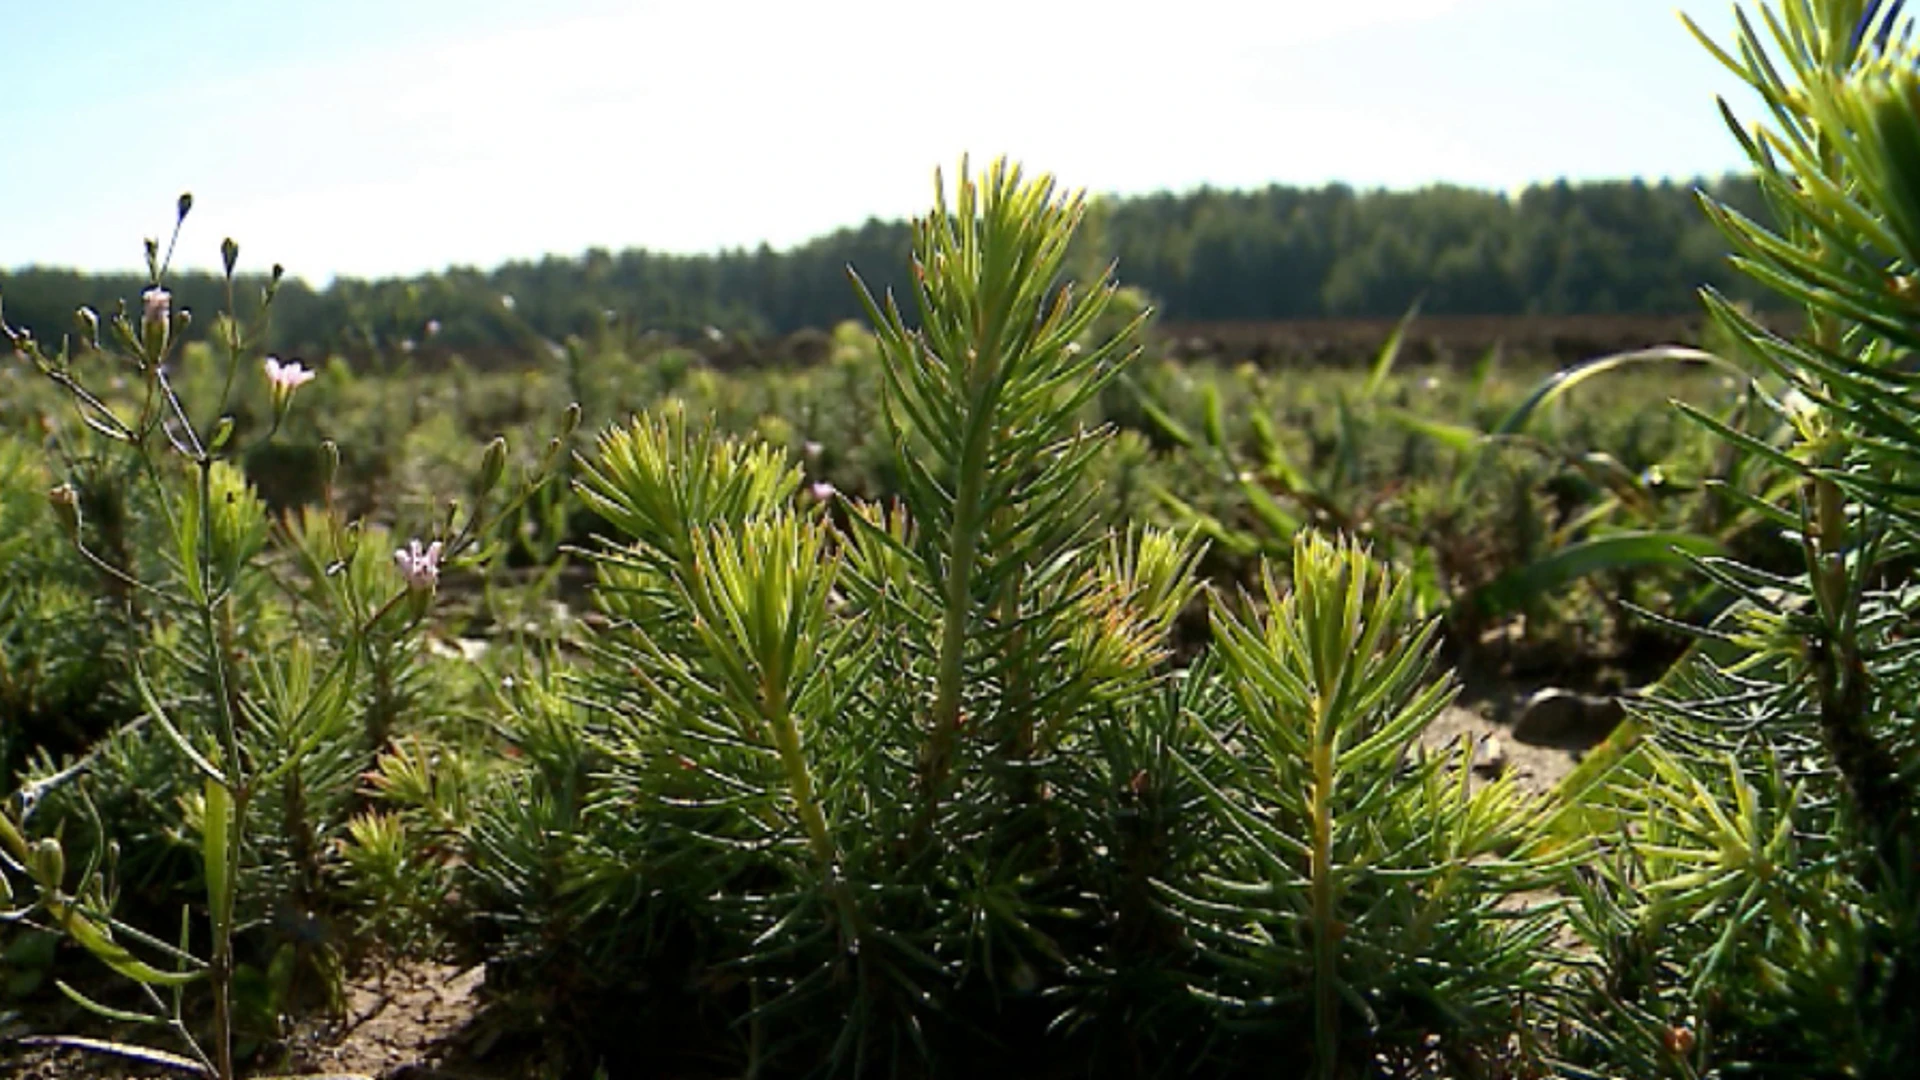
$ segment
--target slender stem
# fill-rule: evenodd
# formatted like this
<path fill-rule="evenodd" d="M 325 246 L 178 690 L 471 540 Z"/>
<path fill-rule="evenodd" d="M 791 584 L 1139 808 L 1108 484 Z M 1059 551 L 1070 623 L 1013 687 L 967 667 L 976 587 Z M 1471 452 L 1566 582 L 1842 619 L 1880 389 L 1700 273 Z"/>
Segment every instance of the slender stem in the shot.
<path fill-rule="evenodd" d="M 214 1046 L 220 1080 L 234 1080 L 232 986 L 234 970 L 233 939 L 235 898 L 237 894 L 248 799 L 244 787 L 231 802 L 233 816 L 226 853 L 228 886 L 224 891 L 217 909 L 210 913 L 214 942 L 214 950 L 210 973 L 214 998 Z"/>
<path fill-rule="evenodd" d="M 831 869 L 837 862 L 837 852 L 830 836 L 824 816 L 816 801 L 812 779 L 800 746 L 798 732 L 786 707 L 782 704 L 767 707 L 765 717 L 772 734 L 803 827 L 807 834 L 811 850 L 824 869 Z"/>
<path fill-rule="evenodd" d="M 1037 775 L 1026 767 L 1039 749 L 1039 726 L 1033 704 L 1035 673 L 1027 662 L 1028 632 L 1022 626 L 1008 633 L 1002 659 L 1009 673 L 998 709 L 1005 718 L 998 733 L 1005 790 L 1013 805 L 1022 809 L 1037 802 L 1039 786 Z M 1024 568 L 1015 568 L 1001 590 L 997 616 L 1002 626 L 1018 626 L 1020 613 L 1019 604 L 1028 580 Z M 1011 821 L 1020 830 L 1012 834 L 1015 844 L 1029 826 L 1024 815 L 1016 815 Z"/>
<path fill-rule="evenodd" d="M 200 614 L 208 660 L 226 774 L 229 780 L 233 814 L 226 854 L 228 885 L 210 916 L 214 944 L 210 975 L 214 1000 L 214 1047 L 220 1080 L 234 1079 L 232 1007 L 234 900 L 238 887 L 246 810 L 250 794 L 237 737 L 237 723 L 228 672 L 228 653 L 220 631 L 213 580 L 212 458 L 203 454 L 199 459 L 200 531 L 198 542 L 201 583 Z M 179 404 L 169 390 L 169 399 Z"/>
<path fill-rule="evenodd" d="M 85 560 L 113 582 L 130 590 L 147 592 L 162 599 L 167 599 L 168 595 L 164 590 L 137 579 L 110 563 L 87 547 L 83 542 L 76 540 L 75 545 L 76 550 Z"/>
<path fill-rule="evenodd" d="M 205 469 L 210 467 L 211 461 L 183 405 L 164 372 L 157 369 L 154 377 L 162 392 L 165 402 L 179 424 L 187 441 L 181 448 Z"/>
<path fill-rule="evenodd" d="M 953 513 L 953 549 L 945 583 L 945 606 L 936 672 L 936 694 L 923 774 L 925 804 L 922 828 L 931 826 L 942 798 L 958 736 L 961 699 L 964 683 L 964 657 L 972 598 L 972 579 L 984 524 L 982 508 L 988 423 L 980 414 L 990 407 L 976 403 L 960 468 Z"/>
<path fill-rule="evenodd" d="M 1828 610 L 1829 638 L 1821 644 L 1815 665 L 1821 735 L 1861 820 L 1875 855 L 1887 866 L 1900 866 L 1914 830 L 1914 789 L 1904 776 L 1894 752 L 1868 723 L 1873 689 L 1854 625 L 1860 601 L 1853 588 L 1845 558 L 1849 544 L 1844 495 L 1832 480 L 1823 477 L 1812 483 L 1813 521 L 1807 554 L 1810 580 Z M 1863 876 L 1870 885 L 1880 880 L 1880 867 L 1870 865 Z"/>
<path fill-rule="evenodd" d="M 200 511 L 200 533 L 198 548 L 201 582 L 201 623 L 212 678 L 219 735 L 229 779 L 244 789 L 245 785 L 240 779 L 243 764 L 237 739 L 237 721 L 229 678 L 227 649 L 220 628 L 217 608 L 219 601 L 213 588 L 213 529 L 211 481 L 212 459 L 203 457 L 199 463 Z M 243 791 L 237 790 L 233 793 L 239 798 Z"/>
<path fill-rule="evenodd" d="M 226 303 L 228 317 L 227 332 L 224 336 L 228 355 L 228 363 L 225 379 L 212 422 L 217 424 L 220 416 L 225 413 L 231 394 L 241 357 L 243 344 L 239 339 L 241 333 L 237 316 L 238 309 L 235 302 L 233 277 L 229 275 L 225 281 Z M 274 426 L 278 426 L 278 416 Z"/>
<path fill-rule="evenodd" d="M 843 943 L 849 943 L 860 935 L 860 926 L 856 907 L 840 874 L 839 855 L 818 802 L 811 775 L 800 745 L 799 734 L 784 696 L 777 697 L 763 691 L 762 713 L 770 729 L 787 778 L 798 816 L 808 837 L 809 845 L 820 867 L 839 918 Z M 864 963 L 864 951 L 859 956 Z"/>
<path fill-rule="evenodd" d="M 1338 1000 L 1335 979 L 1338 931 L 1332 870 L 1331 811 L 1333 779 L 1333 747 L 1322 741 L 1313 748 L 1313 850 L 1310 882 L 1314 929 L 1315 1036 L 1316 1074 L 1323 1080 L 1334 1078 L 1337 1064 Z"/>
<path fill-rule="evenodd" d="M 110 430 L 118 437 L 132 442 L 136 434 L 134 429 L 125 424 L 111 408 L 69 376 L 58 371 L 49 371 L 49 376 L 55 383 L 68 391 L 77 401 L 76 410 L 84 419 L 87 408 L 92 410 L 112 425 Z"/>
<path fill-rule="evenodd" d="M 170 1008 L 153 987 L 143 983 L 141 988 L 149 1002 L 154 1007 L 156 1017 L 163 1018 L 168 1027 L 182 1042 L 206 1071 L 212 1072 L 216 1066 L 193 1036 L 190 1029 L 184 1020 L 179 1005 L 180 998 L 177 987 L 172 995 L 174 1004 Z"/>

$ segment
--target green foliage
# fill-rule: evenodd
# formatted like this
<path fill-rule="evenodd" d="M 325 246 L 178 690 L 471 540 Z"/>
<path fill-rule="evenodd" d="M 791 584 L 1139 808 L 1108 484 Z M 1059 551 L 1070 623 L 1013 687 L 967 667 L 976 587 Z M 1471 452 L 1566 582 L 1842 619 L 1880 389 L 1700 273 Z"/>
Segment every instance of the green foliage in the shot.
<path fill-rule="evenodd" d="M 444 820 L 464 838 L 463 871 L 519 1009 L 588 1016 L 616 1001 L 677 1047 L 695 1030 L 752 1074 L 919 1075 L 1089 1058 L 1135 1072 L 1193 1054 L 1211 1070 L 1244 1070 L 1296 1032 L 1288 995 L 1316 1003 L 1317 1067 L 1326 1075 L 1352 1075 L 1375 1055 L 1424 1062 L 1433 1036 L 1455 1064 L 1496 1057 L 1533 1022 L 1509 992 L 1547 989 L 1547 915 L 1509 912 L 1510 899 L 1546 877 L 1518 853 L 1537 820 L 1508 784 L 1470 791 L 1463 761 L 1447 755 L 1402 768 L 1415 738 L 1452 692 L 1432 675 L 1437 628 L 1413 618 L 1411 584 L 1352 544 L 1303 539 L 1291 589 L 1273 576 L 1255 623 L 1215 611 L 1218 650 L 1180 662 L 1176 626 L 1196 595 L 1203 549 L 1193 538 L 1149 527 L 1103 529 L 1093 496 L 1102 441 L 1084 418 L 1125 359 L 1128 323 L 1087 340 L 1111 294 L 1058 281 L 1081 204 L 998 163 L 916 226 L 918 330 L 889 302 L 873 301 L 888 457 L 901 494 L 893 505 L 799 492 L 801 472 L 782 451 L 691 424 L 679 403 L 608 429 L 578 466 L 582 497 L 614 529 L 592 553 L 600 612 L 584 668 L 548 661 L 502 702 L 511 763 L 482 781 L 463 824 L 418 768 L 390 759 L 381 780 L 409 829 Z M 651 1037 L 596 1044 L 605 1061 L 637 1069 Z"/>
<path fill-rule="evenodd" d="M 1291 592 L 1269 575 L 1256 622 L 1216 609 L 1213 620 L 1224 680 L 1237 707 L 1209 722 L 1205 758 L 1182 762 L 1205 789 L 1218 841 L 1190 887 L 1165 887 L 1209 962 L 1202 988 L 1278 1044 L 1312 1041 L 1317 1076 L 1344 1075 L 1342 1065 L 1380 1053 L 1408 1068 L 1428 1049 L 1453 1062 L 1500 1058 L 1514 1032 L 1516 1001 L 1548 990 L 1550 974 L 1541 950 L 1554 931 L 1547 908 L 1525 912 L 1511 904 L 1520 892 L 1546 883 L 1539 867 L 1508 857 L 1527 843 L 1537 816 L 1509 780 L 1471 790 L 1470 750 L 1419 760 L 1414 741 L 1454 693 L 1446 682 L 1432 679 L 1438 624 L 1413 622 L 1410 578 L 1387 570 L 1356 545 L 1306 534 L 1295 543 Z"/>
<path fill-rule="evenodd" d="M 274 1043 L 303 973 L 318 976 L 322 1002 L 337 1009 L 346 945 L 325 928 L 347 870 L 367 879 L 389 854 L 372 829 L 349 829 L 359 777 L 424 690 L 405 688 L 443 558 L 451 565 L 475 545 L 506 467 L 504 443 L 484 450 L 466 516 L 450 512 L 427 553 L 416 540 L 395 568 L 387 532 L 347 524 L 331 505 L 274 528 L 266 506 L 235 463 L 250 443 L 271 442 L 310 371 L 267 357 L 257 414 L 244 435 L 231 407 L 241 367 L 257 359 L 280 270 L 267 281 L 257 312 L 243 323 L 234 301 L 236 245 L 226 242 L 228 313 L 215 321 L 216 351 L 185 348 L 188 312 L 172 308 L 165 261 L 150 242 L 148 283 L 137 315 L 117 314 L 106 327 L 87 309 L 75 320 L 82 336 L 50 350 L 22 330 L 0 323 L 13 350 L 59 392 L 83 426 L 71 435 L 42 420 L 70 474 L 41 499 L 56 530 L 38 537 L 89 567 L 111 647 L 97 651 L 94 675 L 131 717 L 81 750 L 42 738 L 9 812 L 0 816 L 0 871 L 31 886 L 7 918 L 52 926 L 139 990 L 132 1009 L 105 1003 L 61 982 L 67 997 L 109 1019 L 166 1028 L 191 1057 L 108 1044 L 106 1050 L 232 1080 L 240 1057 Z M 4 508 L 17 514 L 22 486 L 45 489 L 8 447 Z M 139 925 L 177 903 L 179 931 L 163 938 Z M 189 1008 L 187 989 L 208 989 L 205 1013 Z M 181 197 L 175 232 L 192 205 Z M 26 615 L 45 613 L 44 591 Z M 5 671 L 22 670 L 9 648 Z"/>
<path fill-rule="evenodd" d="M 200 341 L 152 244 L 146 296 L 56 347 L 3 324 L 38 381 L 0 399 L 0 707 L 13 801 L 0 818 L 0 874 L 19 993 L 67 959 L 42 955 L 53 931 L 125 988 L 57 977 L 65 998 L 187 1051 L 116 1050 L 222 1078 L 277 1063 L 289 1015 L 338 1008 L 349 971 L 422 958 L 486 962 L 492 1031 L 537 1036 L 549 1075 L 941 1075 L 1692 1076 L 1781 1067 L 1816 1075 L 1889 1076 L 1912 1060 L 1920 989 L 1915 631 L 1920 412 L 1911 406 L 1916 232 L 1911 22 L 1899 4 L 1787 0 L 1722 57 L 1762 94 L 1779 129 L 1746 133 L 1765 210 L 1727 186 L 1708 209 L 1755 280 L 1809 309 L 1803 336 L 1783 338 L 1720 290 L 1716 353 L 1656 346 L 1541 372 L 1491 354 L 1467 372 L 1402 363 L 1403 326 L 1371 364 L 1307 373 L 1145 359 L 1146 296 L 1105 279 L 1117 249 L 1177 311 L 1236 311 L 1262 289 L 1333 311 L 1405 300 L 1434 265 L 1427 310 L 1502 303 L 1649 305 L 1689 264 L 1640 248 L 1582 282 L 1536 250 L 1563 231 L 1568 252 L 1675 189 L 1546 188 L 1506 202 L 1446 190 L 1406 196 L 1279 192 L 1093 204 L 1003 162 L 960 176 L 919 222 L 846 240 L 902 265 L 861 269 L 844 307 L 869 319 L 813 339 L 809 367 L 723 371 L 603 310 L 600 287 L 725 267 L 695 300 L 650 294 L 676 320 L 751 317 L 730 291 L 746 280 L 799 311 L 804 274 L 769 254 L 708 265 L 606 257 L 395 285 L 340 284 L 323 299 L 347 352 L 381 360 L 445 311 L 448 344 L 508 341 L 540 362 L 517 371 L 330 363 L 298 394 L 277 360 L 253 380 L 280 274 L 251 303 L 231 265 Z M 1702 639 L 1552 800 L 1475 774 L 1473 750 L 1423 739 L 1458 689 L 1440 664 L 1504 634 L 1571 667 L 1655 654 L 1680 630 Z M 1324 228 L 1362 236 L 1361 254 L 1327 258 Z"/>
<path fill-rule="evenodd" d="M 961 722 L 963 689 L 970 681 L 968 652 L 1017 665 L 1028 635 L 1045 639 L 1063 609 L 1029 608 L 1028 598 L 1047 595 L 1046 571 L 1071 559 L 1089 495 L 1078 481 L 1099 445 L 1095 434 L 1073 426 L 1078 414 L 1112 375 L 1131 327 L 1088 350 L 1078 341 L 1102 314 L 1113 288 L 1076 298 L 1071 284 L 1055 287 L 1082 204 L 1076 199 L 1055 204 L 1050 181 L 1023 185 L 1018 170 L 996 166 L 977 188 L 963 172 L 957 205 L 950 214 L 943 198 L 931 216 L 915 226 L 919 331 L 910 331 L 890 298 L 885 314 L 863 291 L 885 355 L 886 415 L 903 475 L 903 498 L 923 540 L 917 553 L 942 604 L 923 778 L 931 814 L 944 794 Z M 1031 718 L 1013 718 L 1016 741 L 1030 740 Z"/>
<path fill-rule="evenodd" d="M 1116 260 L 1130 282 L 1154 296 L 1169 319 L 1186 322 L 1395 316 L 1419 299 L 1430 314 L 1509 315 L 1683 311 L 1695 285 L 1705 280 L 1754 300 L 1768 296 L 1727 271 L 1715 231 L 1693 211 L 1696 185 L 1752 216 L 1766 208 L 1749 178 L 1706 182 L 1561 182 L 1531 186 L 1515 196 L 1439 185 L 1413 192 L 1357 191 L 1346 186 L 1191 192 L 1105 200 L 1100 229 L 1080 231 L 1075 262 L 1088 267 Z M 751 359 L 756 351 L 730 334 L 783 334 L 829 328 L 864 314 L 857 298 L 838 286 L 849 264 L 903 296 L 915 286 L 905 269 L 913 235 L 907 222 L 873 220 L 779 252 L 766 247 L 687 257 L 637 249 L 509 263 L 483 273 L 456 269 L 409 279 L 337 280 L 320 290 L 290 279 L 277 296 L 273 345 L 285 352 L 368 357 L 467 357 L 486 366 L 514 353 L 542 355 L 547 341 L 590 340 L 609 330 L 638 344 L 634 326 L 698 337 L 711 327 L 730 332 L 715 344 L 729 355 Z M 138 279 L 29 268 L 0 274 L 17 322 L 50 337 L 81 304 L 105 311 L 146 284 Z M 182 306 L 210 312 L 221 304 L 225 284 L 213 275 L 182 274 L 172 280 Z"/>
<path fill-rule="evenodd" d="M 1798 546 L 1796 564 L 1783 574 L 1733 560 L 1704 559 L 1699 568 L 1736 599 L 1643 709 L 1642 731 L 1580 780 L 1577 806 L 1627 827 L 1607 858 L 1575 883 L 1582 915 L 1575 925 L 1597 953 L 1577 1060 L 1598 1069 L 1694 1075 L 1768 1066 L 1836 1076 L 1904 1076 L 1914 1058 L 1920 997 L 1920 799 L 1913 713 L 1911 477 L 1919 444 L 1907 398 L 1913 248 L 1903 236 L 1911 118 L 1912 20 L 1900 3 L 1796 0 L 1742 15 L 1736 47 L 1714 52 L 1765 101 L 1775 127 L 1732 128 L 1752 157 L 1777 228 L 1710 201 L 1707 210 L 1736 246 L 1735 264 L 1807 310 L 1807 332 L 1794 340 L 1767 331 L 1711 290 L 1707 304 L 1758 378 L 1777 436 L 1754 435 L 1691 409 L 1697 421 L 1775 476 L 1742 501 Z"/>
<path fill-rule="evenodd" d="M 0 440 L 0 762 L 10 774 L 23 767 L 36 749 L 79 751 L 105 730 L 118 704 L 104 672 L 110 667 L 116 618 L 111 603 L 95 594 L 96 575 L 62 541 L 59 524 L 46 494 L 53 486 L 49 472 L 21 441 Z"/>
<path fill-rule="evenodd" d="M 1225 378 L 1162 370 L 1135 380 L 1146 424 L 1193 465 L 1153 484 L 1158 500 L 1174 517 L 1202 528 L 1229 557 L 1285 560 L 1296 532 L 1309 525 L 1366 537 L 1389 559 L 1409 567 L 1424 609 L 1445 614 L 1455 641 L 1472 650 L 1495 628 L 1523 619 L 1528 640 L 1541 652 L 1622 653 L 1633 630 L 1623 602 L 1664 611 L 1707 610 L 1718 598 L 1686 587 L 1685 556 L 1751 549 L 1760 515 L 1731 512 L 1720 497 L 1761 483 L 1743 456 L 1721 453 L 1716 439 L 1674 415 L 1646 417 L 1672 390 L 1625 381 L 1636 366 L 1672 366 L 1685 389 L 1729 423 L 1749 427 L 1742 386 L 1725 375 L 1728 362 L 1691 348 L 1665 347 L 1597 358 L 1535 379 L 1506 376 L 1489 355 L 1469 380 L 1409 379 L 1397 374 L 1398 334 L 1364 375 L 1324 376 L 1284 396 L 1249 368 Z"/>

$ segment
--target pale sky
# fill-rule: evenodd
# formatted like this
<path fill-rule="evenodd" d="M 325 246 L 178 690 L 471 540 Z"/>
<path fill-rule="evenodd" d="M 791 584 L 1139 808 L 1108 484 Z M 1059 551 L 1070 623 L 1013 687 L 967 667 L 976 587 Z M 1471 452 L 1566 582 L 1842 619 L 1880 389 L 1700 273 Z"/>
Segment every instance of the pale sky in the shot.
<path fill-rule="evenodd" d="M 1738 86 L 1685 32 L 1672 0 L 1111 0 L 815 1 L 335 0 L 311 3 L 0 0 L 0 268 L 36 264 L 138 272 L 141 238 L 168 228 L 174 196 L 189 189 L 197 198 L 175 263 L 211 269 L 223 235 L 240 240 L 243 269 L 278 261 L 309 281 L 417 272 L 604 247 L 690 252 L 769 242 L 781 248 L 871 216 L 906 217 L 930 205 L 933 168 L 1005 153 L 1076 188 L 1115 193 L 1331 182 L 1409 188 L 1439 181 L 1510 190 L 1537 180 L 1715 175 L 1742 165 L 1712 101 Z M 1726 0 L 1701 0 L 1688 8 L 1716 32 L 1731 23 Z"/>

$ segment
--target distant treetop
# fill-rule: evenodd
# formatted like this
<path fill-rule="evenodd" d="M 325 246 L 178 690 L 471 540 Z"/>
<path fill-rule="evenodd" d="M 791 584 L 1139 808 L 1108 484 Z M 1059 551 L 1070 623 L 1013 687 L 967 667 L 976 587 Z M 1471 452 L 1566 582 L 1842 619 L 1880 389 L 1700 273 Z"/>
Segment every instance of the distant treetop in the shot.
<path fill-rule="evenodd" d="M 1200 190 L 1100 200 L 1080 238 L 1082 267 L 1117 260 L 1120 281 L 1146 290 L 1166 321 L 1217 321 L 1398 315 L 1419 298 L 1426 313 L 1474 315 L 1628 313 L 1668 314 L 1693 310 L 1695 288 L 1709 282 L 1745 299 L 1753 290 L 1726 267 L 1722 241 L 1694 203 L 1698 188 L 1755 216 L 1765 212 L 1751 180 L 1727 178 L 1699 183 L 1592 182 L 1534 185 L 1516 196 L 1444 185 L 1408 192 L 1274 186 L 1252 191 Z M 680 335 L 713 329 L 766 335 L 827 326 L 861 315 L 843 271 L 851 263 L 874 288 L 902 292 L 909 245 L 907 223 L 872 220 L 781 252 L 766 247 L 694 256 L 592 249 L 579 256 L 510 262 L 490 271 L 458 268 L 407 279 L 340 279 L 320 291 L 290 280 L 276 305 L 276 344 L 304 353 L 395 351 L 429 343 L 444 348 L 512 348 L 591 331 L 608 318 Z M 140 277 L 32 268 L 0 273 L 0 294 L 11 321 L 57 337 L 81 303 L 105 310 L 140 293 Z M 183 275 L 173 285 L 176 305 L 212 311 L 220 305 L 220 284 L 209 275 Z"/>

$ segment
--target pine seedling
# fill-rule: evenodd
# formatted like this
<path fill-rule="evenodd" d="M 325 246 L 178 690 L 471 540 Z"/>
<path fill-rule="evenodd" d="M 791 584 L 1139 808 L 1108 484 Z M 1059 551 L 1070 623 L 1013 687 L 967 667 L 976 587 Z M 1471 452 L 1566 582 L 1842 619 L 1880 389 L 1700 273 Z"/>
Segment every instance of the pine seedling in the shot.
<path fill-rule="evenodd" d="M 1799 546 L 1799 565 L 1761 568 L 1713 558 L 1698 565 L 1736 601 L 1644 710 L 1651 744 L 1592 798 L 1626 808 L 1612 870 L 1582 879 L 1583 934 L 1609 961 L 1572 1058 L 1686 1074 L 1750 1067 L 1811 1067 L 1833 1075 L 1904 1076 L 1920 1043 L 1920 741 L 1915 741 L 1912 558 L 1920 532 L 1912 498 L 1920 464 L 1920 413 L 1912 406 L 1916 261 L 1913 197 L 1920 140 L 1913 17 L 1899 0 L 1785 0 L 1739 9 L 1736 37 L 1724 48 L 1693 27 L 1706 47 L 1760 98 L 1768 123 L 1745 125 L 1724 101 L 1721 111 L 1754 168 L 1772 220 L 1763 222 L 1703 199 L 1733 248 L 1733 263 L 1806 313 L 1804 332 L 1791 337 L 1770 330 L 1709 289 L 1706 307 L 1751 370 L 1786 437 L 1768 441 L 1693 409 L 1688 412 L 1728 444 L 1784 478 L 1766 497 L 1730 493 Z"/>

